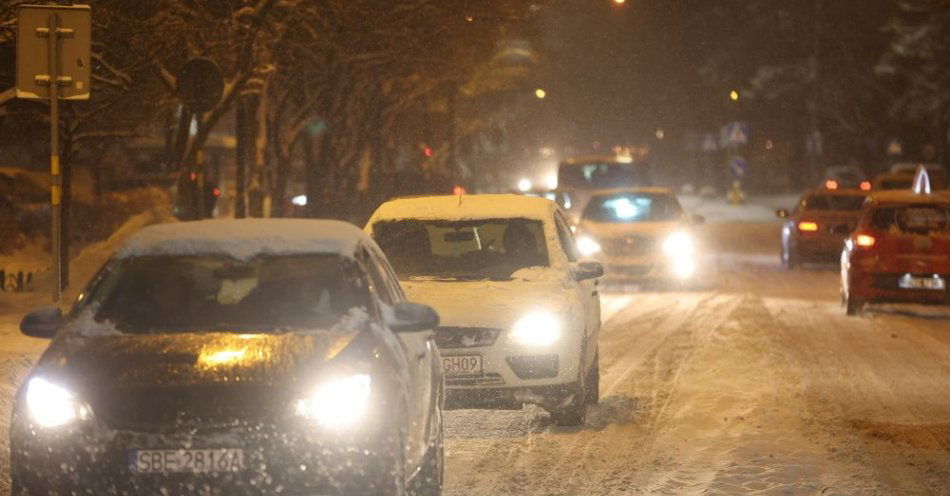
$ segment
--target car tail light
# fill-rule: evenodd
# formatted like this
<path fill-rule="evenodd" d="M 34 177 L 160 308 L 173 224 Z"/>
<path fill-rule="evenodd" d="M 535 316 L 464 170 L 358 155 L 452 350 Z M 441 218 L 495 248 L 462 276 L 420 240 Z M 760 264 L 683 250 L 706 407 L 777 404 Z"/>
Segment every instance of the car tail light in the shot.
<path fill-rule="evenodd" d="M 858 234 L 855 239 L 856 245 L 860 247 L 867 248 L 874 246 L 876 240 L 873 236 L 866 234 Z"/>
<path fill-rule="evenodd" d="M 825 187 L 830 190 L 834 190 L 838 189 L 839 185 L 837 181 L 832 179 L 829 179 L 825 181 Z"/>
<path fill-rule="evenodd" d="M 862 181 L 859 186 L 859 189 L 863 191 L 869 191 L 873 188 L 871 182 L 867 181 Z"/>
<path fill-rule="evenodd" d="M 803 222 L 799 222 L 798 227 L 799 230 L 805 232 L 816 232 L 818 229 L 818 224 L 815 222 L 805 221 L 801 221 Z"/>

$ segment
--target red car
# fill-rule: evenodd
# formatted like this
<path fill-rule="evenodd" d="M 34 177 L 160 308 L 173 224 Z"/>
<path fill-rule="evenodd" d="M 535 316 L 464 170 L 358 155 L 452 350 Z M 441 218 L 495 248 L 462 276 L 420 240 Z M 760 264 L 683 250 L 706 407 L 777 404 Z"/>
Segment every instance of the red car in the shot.
<path fill-rule="evenodd" d="M 846 241 L 841 260 L 842 296 L 848 315 L 860 314 L 865 303 L 905 303 L 950 304 L 948 285 L 950 278 L 950 191 L 936 191 L 932 193 L 918 193 L 908 190 L 874 192 L 864 207 L 856 229 Z"/>

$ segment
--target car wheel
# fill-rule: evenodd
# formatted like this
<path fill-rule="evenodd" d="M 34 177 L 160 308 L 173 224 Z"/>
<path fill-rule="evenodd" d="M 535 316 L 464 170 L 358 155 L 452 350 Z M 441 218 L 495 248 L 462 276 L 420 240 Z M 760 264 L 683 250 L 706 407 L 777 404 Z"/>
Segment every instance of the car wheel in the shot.
<path fill-rule="evenodd" d="M 595 405 L 599 403 L 599 398 L 600 394 L 599 387 L 600 378 L 599 369 L 599 350 L 595 352 L 595 358 L 588 376 L 587 391 L 587 401 L 589 405 Z"/>
<path fill-rule="evenodd" d="M 864 306 L 864 301 L 856 299 L 849 295 L 845 297 L 846 314 L 849 316 L 857 316 L 862 314 Z"/>
<path fill-rule="evenodd" d="M 551 418 L 554 424 L 560 426 L 579 426 L 585 423 L 590 404 L 588 394 L 585 386 L 586 380 L 580 380 L 568 387 L 572 390 L 572 396 L 570 404 L 559 409 L 552 409 L 550 412 Z"/>
<path fill-rule="evenodd" d="M 444 434 L 441 413 L 437 417 L 437 425 L 433 427 L 438 431 L 436 438 L 432 446 L 430 446 L 426 454 L 421 468 L 411 482 L 409 494 L 413 496 L 441 496 L 444 482 Z"/>

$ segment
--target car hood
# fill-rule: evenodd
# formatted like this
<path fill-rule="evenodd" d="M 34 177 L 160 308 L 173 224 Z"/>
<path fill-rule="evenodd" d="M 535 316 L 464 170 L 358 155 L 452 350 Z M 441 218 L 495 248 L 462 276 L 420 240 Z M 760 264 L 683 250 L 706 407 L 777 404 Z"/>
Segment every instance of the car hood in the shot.
<path fill-rule="evenodd" d="M 642 222 L 626 224 L 620 223 L 602 223 L 582 221 L 578 228 L 578 233 L 591 236 L 596 239 L 610 239 L 623 238 L 631 236 L 644 237 L 659 237 L 687 227 L 685 223 L 677 221 L 671 222 Z"/>
<path fill-rule="evenodd" d="M 573 308 L 578 316 L 582 313 L 570 296 L 568 281 L 552 277 L 544 280 L 480 281 L 438 281 L 412 280 L 400 281 L 410 301 L 428 304 L 437 310 L 440 316 L 440 325 L 450 327 L 482 327 L 502 329 L 508 329 L 527 312 L 538 309 L 545 309 L 555 312 L 571 312 Z"/>
<path fill-rule="evenodd" d="M 226 332 L 82 337 L 65 337 L 54 341 L 35 372 L 67 387 L 90 404 L 95 415 L 116 428 L 137 428 L 215 422 L 233 418 L 250 419 L 271 417 L 274 403 L 286 404 L 316 379 L 328 363 L 346 355 L 346 362 L 356 362 L 372 347 L 367 333 L 319 331 L 303 333 L 259 334 L 239 334 Z"/>

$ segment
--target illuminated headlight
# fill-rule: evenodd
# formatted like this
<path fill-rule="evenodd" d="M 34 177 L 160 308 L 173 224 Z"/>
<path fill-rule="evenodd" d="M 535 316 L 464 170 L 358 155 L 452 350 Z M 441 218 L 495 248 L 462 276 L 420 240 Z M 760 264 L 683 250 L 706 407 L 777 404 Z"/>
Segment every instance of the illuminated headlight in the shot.
<path fill-rule="evenodd" d="M 693 241 L 690 235 L 685 232 L 679 231 L 673 233 L 666 238 L 662 245 L 663 252 L 672 257 L 692 256 L 694 247 Z"/>
<path fill-rule="evenodd" d="M 363 418 L 366 411 L 370 395 L 371 377 L 365 374 L 358 374 L 329 381 L 320 385 L 311 397 L 298 401 L 296 408 L 298 413 L 314 420 L 323 427 L 330 428 L 344 428 L 354 424 Z"/>
<path fill-rule="evenodd" d="M 561 324 L 557 317 L 550 313 L 545 311 L 538 311 L 527 315 L 523 317 L 515 323 L 511 330 L 511 338 L 522 345 L 542 346 L 549 345 L 555 342 L 560 338 L 561 330 Z"/>
<path fill-rule="evenodd" d="M 692 276 L 695 271 L 694 248 L 693 238 L 685 232 L 680 231 L 670 234 L 664 241 L 662 247 L 663 251 L 670 259 L 673 274 L 680 278 L 686 278 Z"/>
<path fill-rule="evenodd" d="M 578 249 L 582 255 L 586 257 L 591 256 L 601 251 L 601 246 L 592 238 L 588 236 L 584 235 L 579 237 L 576 242 Z"/>
<path fill-rule="evenodd" d="M 50 428 L 62 426 L 70 423 L 78 419 L 86 419 L 89 415 L 89 409 L 79 401 L 73 393 L 42 378 L 37 377 L 30 380 L 27 386 L 26 399 L 27 410 L 35 423 L 43 427 Z"/>

